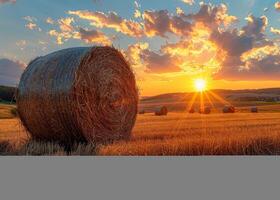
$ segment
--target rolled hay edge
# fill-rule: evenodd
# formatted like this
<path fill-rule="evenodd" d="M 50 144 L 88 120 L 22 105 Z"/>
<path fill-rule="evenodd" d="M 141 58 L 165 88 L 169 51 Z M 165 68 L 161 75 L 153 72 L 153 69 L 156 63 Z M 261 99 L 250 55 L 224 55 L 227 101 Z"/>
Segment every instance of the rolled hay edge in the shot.
<path fill-rule="evenodd" d="M 55 141 L 64 144 L 72 144 L 76 142 L 101 142 L 119 139 L 125 139 L 129 138 L 136 119 L 138 99 L 138 92 L 134 75 L 129 65 L 119 51 L 111 47 L 80 47 L 76 48 L 66 49 L 35 59 L 28 65 L 21 78 L 17 94 L 17 102 L 19 117 L 33 139 L 43 141 Z"/>

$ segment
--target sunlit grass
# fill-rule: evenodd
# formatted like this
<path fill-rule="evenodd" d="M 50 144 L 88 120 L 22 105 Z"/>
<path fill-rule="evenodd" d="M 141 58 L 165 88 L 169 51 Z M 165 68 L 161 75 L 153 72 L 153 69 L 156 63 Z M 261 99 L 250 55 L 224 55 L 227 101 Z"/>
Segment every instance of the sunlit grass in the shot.
<path fill-rule="evenodd" d="M 225 114 L 217 113 L 209 115 L 192 114 L 184 113 L 169 113 L 168 116 L 161 117 L 151 114 L 139 115 L 130 141 L 120 141 L 109 144 L 97 146 L 93 144 L 83 145 L 85 144 L 76 144 L 70 152 L 66 152 L 64 148 L 57 144 L 51 143 L 36 142 L 27 138 L 25 133 L 19 123 L 16 119 L 0 120 L 0 154 L 5 155 L 278 155 L 280 152 L 280 113 L 260 113 L 256 114 L 246 113 Z"/>

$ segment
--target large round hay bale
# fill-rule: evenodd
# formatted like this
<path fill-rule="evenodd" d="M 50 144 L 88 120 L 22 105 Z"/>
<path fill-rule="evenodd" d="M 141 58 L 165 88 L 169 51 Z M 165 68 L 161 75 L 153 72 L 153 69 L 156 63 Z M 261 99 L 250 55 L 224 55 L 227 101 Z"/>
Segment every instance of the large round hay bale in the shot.
<path fill-rule="evenodd" d="M 225 107 L 224 105 L 223 112 L 224 113 L 235 113 L 235 107 L 234 106 L 226 105 Z"/>
<path fill-rule="evenodd" d="M 30 63 L 22 75 L 19 85 L 17 99 L 18 110 L 21 121 L 34 139 L 46 141 L 56 141 L 65 144 L 72 144 L 75 142 L 93 142 L 106 141 L 116 139 L 129 138 L 136 119 L 138 99 L 138 91 L 136 86 L 135 77 L 129 65 L 119 51 L 110 47 L 81 47 L 67 49 L 52 53 L 43 57 L 39 57 Z"/>
<path fill-rule="evenodd" d="M 167 115 L 168 114 L 168 110 L 166 106 L 164 106 L 156 108 L 155 113 L 156 117 L 157 116 Z"/>
<path fill-rule="evenodd" d="M 258 113 L 258 107 L 251 107 L 251 112 L 254 113 Z"/>

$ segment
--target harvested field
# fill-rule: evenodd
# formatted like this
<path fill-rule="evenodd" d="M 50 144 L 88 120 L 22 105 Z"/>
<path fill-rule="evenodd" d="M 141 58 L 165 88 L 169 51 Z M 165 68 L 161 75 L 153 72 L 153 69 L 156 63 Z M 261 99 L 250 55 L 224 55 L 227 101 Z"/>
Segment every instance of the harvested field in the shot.
<path fill-rule="evenodd" d="M 255 114 L 249 113 L 224 114 L 218 113 L 207 115 L 180 113 L 170 113 L 166 116 L 154 116 L 151 112 L 150 114 L 138 115 L 136 125 L 133 130 L 132 137 L 129 141 L 121 141 L 110 144 L 104 144 L 97 147 L 90 145 L 77 145 L 69 155 L 276 155 L 280 153 L 280 113 L 259 113 Z M 67 153 L 60 147 L 55 144 L 35 143 L 31 144 L 18 147 L 13 150 L 12 154 L 29 155 L 66 155 Z M 5 119 L 0 121 L 0 137 L 1 141 L 8 141 L 12 143 L 23 140 L 26 136 L 19 125 L 16 119 Z"/>

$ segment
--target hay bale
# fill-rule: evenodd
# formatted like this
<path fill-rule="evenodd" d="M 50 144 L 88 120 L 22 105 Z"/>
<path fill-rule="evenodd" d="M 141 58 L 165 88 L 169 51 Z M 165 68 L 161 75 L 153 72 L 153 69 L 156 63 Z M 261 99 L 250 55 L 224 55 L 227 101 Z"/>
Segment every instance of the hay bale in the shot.
<path fill-rule="evenodd" d="M 82 47 L 66 49 L 36 59 L 29 64 L 22 76 L 19 85 L 17 99 L 18 113 L 23 124 L 29 132 L 33 139 L 43 141 L 54 141 L 66 144 L 72 144 L 75 142 L 93 142 L 106 141 L 114 139 L 118 139 L 129 138 L 136 119 L 138 99 L 138 91 L 136 86 L 135 77 L 129 65 L 119 51 L 110 47 Z"/>
<path fill-rule="evenodd" d="M 195 109 L 194 108 L 190 108 L 189 111 L 190 115 L 191 114 L 195 113 Z"/>
<path fill-rule="evenodd" d="M 167 115 L 168 114 L 168 110 L 166 106 L 161 106 L 163 107 L 156 108 L 155 113 L 156 116 L 160 116 Z"/>
<path fill-rule="evenodd" d="M 199 113 L 202 114 L 210 114 L 211 112 L 211 108 L 207 106 L 206 107 L 200 108 Z"/>
<path fill-rule="evenodd" d="M 226 105 L 223 109 L 223 113 L 235 113 L 235 107 L 234 106 Z"/>
<path fill-rule="evenodd" d="M 258 107 L 251 107 L 251 113 L 258 113 Z"/>

